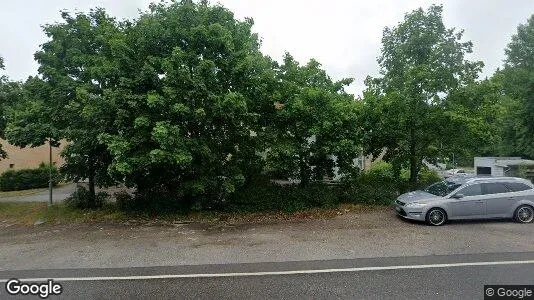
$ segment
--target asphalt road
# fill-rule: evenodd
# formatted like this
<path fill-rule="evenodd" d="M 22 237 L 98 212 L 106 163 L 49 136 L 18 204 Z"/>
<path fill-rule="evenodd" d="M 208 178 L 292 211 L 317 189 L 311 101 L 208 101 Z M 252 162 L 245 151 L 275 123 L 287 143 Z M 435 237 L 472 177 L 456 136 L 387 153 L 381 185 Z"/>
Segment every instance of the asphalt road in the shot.
<path fill-rule="evenodd" d="M 384 258 L 340 260 L 308 261 L 273 263 L 204 265 L 165 267 L 78 269 L 7 271 L 0 272 L 0 280 L 4 286 L 8 278 L 42 278 L 56 278 L 63 288 L 63 293 L 56 299 L 264 299 L 300 299 L 304 298 L 325 299 L 482 299 L 484 291 L 483 286 L 489 284 L 534 284 L 534 252 L 514 253 Z M 0 295 L 1 299 L 11 299 L 3 286 Z"/>

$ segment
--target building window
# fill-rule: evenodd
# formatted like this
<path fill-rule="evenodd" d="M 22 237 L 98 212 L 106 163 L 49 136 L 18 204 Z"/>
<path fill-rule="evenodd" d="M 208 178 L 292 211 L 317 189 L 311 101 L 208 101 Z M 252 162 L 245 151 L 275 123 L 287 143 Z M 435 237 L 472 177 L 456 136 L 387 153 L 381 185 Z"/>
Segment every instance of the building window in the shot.
<path fill-rule="evenodd" d="M 9 164 L 9 168 L 12 169 L 14 168 L 14 164 Z"/>

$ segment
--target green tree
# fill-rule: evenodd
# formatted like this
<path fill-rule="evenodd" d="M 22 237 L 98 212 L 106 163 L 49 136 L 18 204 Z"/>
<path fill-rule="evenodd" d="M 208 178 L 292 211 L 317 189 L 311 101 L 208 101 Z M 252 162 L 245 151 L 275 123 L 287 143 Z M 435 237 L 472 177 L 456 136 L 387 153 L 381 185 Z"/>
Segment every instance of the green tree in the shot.
<path fill-rule="evenodd" d="M 62 12 L 63 22 L 44 26 L 44 30 L 49 39 L 34 56 L 39 64 L 40 78 L 30 78 L 26 83 L 26 101 L 13 112 L 8 135 L 10 141 L 19 146 L 36 146 L 47 141 L 56 142 L 63 138 L 68 142 L 62 154 L 65 158 L 66 162 L 62 169 L 70 180 L 88 179 L 89 183 L 90 200 L 89 206 L 95 206 L 95 185 L 109 185 L 114 183 L 108 175 L 108 167 L 111 162 L 111 156 L 106 146 L 97 139 L 100 134 L 114 130 L 112 115 L 105 97 L 106 93 L 116 87 L 120 78 L 117 62 L 123 50 L 124 38 L 122 24 L 118 23 L 102 9 L 93 9 L 87 14 Z"/>
<path fill-rule="evenodd" d="M 354 172 L 354 159 L 358 157 L 361 151 L 361 132 L 358 122 L 360 107 L 353 97 L 344 91 L 344 87 L 352 82 L 352 78 L 335 82 L 328 76 L 317 61 L 313 60 L 302 66 L 290 55 L 286 54 L 284 58 L 284 63 L 279 67 L 278 78 L 279 85 L 275 98 L 279 108 L 272 124 L 268 128 L 272 134 L 266 138 L 270 141 L 268 149 L 265 153 L 269 170 L 285 177 L 290 177 L 300 180 L 301 185 L 306 185 L 312 180 L 322 180 L 325 176 L 332 177 L 334 168 L 338 168 L 339 173 L 346 174 Z"/>
<path fill-rule="evenodd" d="M 422 166 L 423 160 L 434 160 L 443 146 L 448 146 L 442 142 L 442 138 L 455 133 L 447 131 L 444 121 L 444 104 L 448 95 L 453 91 L 475 80 L 483 64 L 466 60 L 465 54 L 472 52 L 472 43 L 462 41 L 462 32 L 445 28 L 442 18 L 442 6 L 433 5 L 426 10 L 418 9 L 405 15 L 404 20 L 393 28 L 384 28 L 381 55 L 378 60 L 381 70 L 381 78 L 367 80 L 368 89 L 365 93 L 366 124 L 368 152 L 377 154 L 387 147 L 386 160 L 393 162 L 396 176 L 403 165 L 410 168 L 410 182 L 415 186 L 417 179 L 417 175 Z"/>
<path fill-rule="evenodd" d="M 105 142 L 113 158 L 110 170 L 113 176 L 125 179 L 127 184 L 136 187 L 139 193 L 148 194 L 155 189 L 169 194 L 174 203 L 180 202 L 189 207 L 194 201 L 207 205 L 224 201 L 227 195 L 243 184 L 249 173 L 259 169 L 261 165 L 257 150 L 261 149 L 259 136 L 266 121 L 262 119 L 261 111 L 274 111 L 270 97 L 271 83 L 275 81 L 271 60 L 263 56 L 259 50 L 259 38 L 251 32 L 253 20 L 237 21 L 229 10 L 219 5 L 211 6 L 205 1 L 197 4 L 191 1 L 181 1 L 168 4 L 151 4 L 149 11 L 143 13 L 127 31 L 128 55 L 121 63 L 123 78 L 113 93 L 108 98 L 113 105 L 115 133 L 102 133 L 99 140 Z"/>
<path fill-rule="evenodd" d="M 20 82 L 15 82 L 10 80 L 6 75 L 0 74 L 0 138 L 5 139 L 5 131 L 7 124 L 7 113 L 12 105 L 14 105 L 20 101 L 22 97 L 22 87 Z M 7 158 L 7 154 L 0 144 L 0 159 Z M 4 61 L 2 57 L 0 57 L 0 71 L 5 70 Z"/>
<path fill-rule="evenodd" d="M 502 72 L 498 71 L 493 77 L 477 82 L 472 83 L 451 92 L 444 103 L 442 126 L 445 126 L 445 132 L 457 132 L 463 134 L 449 134 L 442 140 L 449 146 L 444 149 L 443 155 L 448 156 L 454 153 L 470 159 L 474 156 L 485 156 L 514 155 L 515 143 L 504 142 L 503 137 L 510 135 L 514 120 L 509 117 L 515 112 L 516 101 L 503 93 L 504 89 Z"/>
<path fill-rule="evenodd" d="M 534 124 L 533 120 L 534 112 L 534 15 L 528 19 L 527 24 L 522 24 L 518 26 L 516 34 L 512 36 L 512 39 L 505 50 L 506 56 L 505 63 L 505 67 L 503 71 L 504 79 L 504 89 L 506 94 L 517 101 L 516 109 L 510 117 L 515 123 L 509 127 L 509 131 L 505 139 L 509 144 L 516 145 L 515 153 L 527 157 L 534 158 Z"/>

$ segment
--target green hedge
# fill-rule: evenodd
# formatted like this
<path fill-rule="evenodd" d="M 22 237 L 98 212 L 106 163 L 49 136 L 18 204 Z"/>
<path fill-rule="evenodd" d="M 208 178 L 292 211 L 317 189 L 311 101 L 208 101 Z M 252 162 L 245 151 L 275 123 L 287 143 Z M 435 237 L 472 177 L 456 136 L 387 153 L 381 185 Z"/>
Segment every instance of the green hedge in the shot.
<path fill-rule="evenodd" d="M 33 169 L 9 170 L 0 175 L 0 191 L 7 191 L 24 190 L 38 188 L 44 188 L 49 186 L 49 174 L 50 168 L 42 165 L 38 169 Z M 59 171 L 54 167 L 52 167 L 53 186 L 56 186 L 60 179 Z"/>
<path fill-rule="evenodd" d="M 152 214 L 157 214 L 180 211 L 185 212 L 192 210 L 213 210 L 231 212 L 248 212 L 281 211 L 289 213 L 315 207 L 333 207 L 341 203 L 348 203 L 378 205 L 391 205 L 398 195 L 408 190 L 408 178 L 404 175 L 395 180 L 391 164 L 382 162 L 373 165 L 370 170 L 348 179 L 337 185 L 328 185 L 321 183 L 313 183 L 305 187 L 294 185 L 281 185 L 271 182 L 268 176 L 259 176 L 246 182 L 244 186 L 237 188 L 235 192 L 227 197 L 213 202 L 202 201 L 179 196 L 163 188 L 155 188 L 142 192 L 138 191 L 132 195 L 125 192 L 115 194 L 116 204 L 119 209 L 125 211 L 134 211 Z M 420 172 L 418 180 L 421 186 L 427 186 L 440 179 L 436 172 L 425 169 Z"/>
<path fill-rule="evenodd" d="M 287 213 L 292 213 L 301 210 L 314 207 L 332 207 L 339 203 L 339 187 L 335 186 L 329 186 L 322 184 L 312 184 L 306 187 L 302 187 L 294 185 L 289 185 L 283 186 L 264 180 L 250 183 L 243 187 L 233 194 L 229 201 L 225 206 L 225 210 L 233 212 L 283 211 Z"/>

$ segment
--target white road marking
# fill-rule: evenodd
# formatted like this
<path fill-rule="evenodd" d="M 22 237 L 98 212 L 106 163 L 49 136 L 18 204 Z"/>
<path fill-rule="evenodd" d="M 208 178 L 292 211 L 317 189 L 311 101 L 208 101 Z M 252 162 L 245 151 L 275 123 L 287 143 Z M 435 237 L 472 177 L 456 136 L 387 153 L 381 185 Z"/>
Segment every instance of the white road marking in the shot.
<path fill-rule="evenodd" d="M 514 265 L 525 264 L 534 264 L 534 260 L 527 260 L 523 261 L 505 261 L 483 262 L 450 263 L 442 264 L 410 265 L 385 266 L 330 269 L 298 270 L 288 271 L 243 272 L 227 273 L 181 274 L 157 275 L 123 276 L 82 277 L 48 278 L 17 278 L 25 282 L 37 282 L 46 281 L 52 279 L 59 282 L 80 281 L 104 281 L 127 280 L 140 280 L 163 279 L 198 278 L 236 277 L 259 276 L 286 275 L 311 274 L 332 273 L 353 272 L 372 271 L 395 270 L 418 269 L 445 268 L 457 267 L 476 266 Z M 0 283 L 5 283 L 11 279 L 0 279 Z"/>

